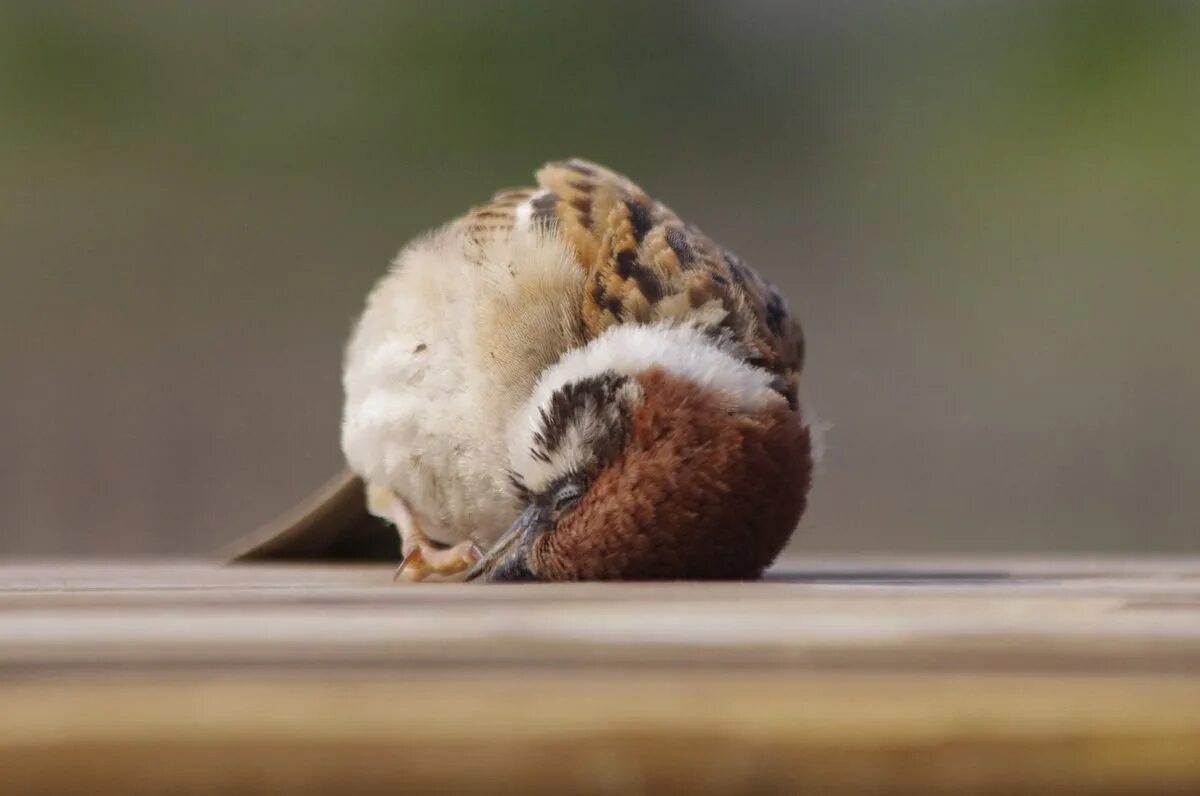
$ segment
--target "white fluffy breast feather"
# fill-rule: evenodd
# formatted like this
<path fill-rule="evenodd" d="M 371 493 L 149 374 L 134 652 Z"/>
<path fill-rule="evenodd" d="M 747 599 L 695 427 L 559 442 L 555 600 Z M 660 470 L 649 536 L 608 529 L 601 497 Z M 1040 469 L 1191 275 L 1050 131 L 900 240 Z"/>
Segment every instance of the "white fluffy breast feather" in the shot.
<path fill-rule="evenodd" d="M 528 395 L 540 372 L 577 344 L 572 320 L 583 288 L 581 270 L 557 241 L 525 231 L 489 245 L 475 262 L 463 256 L 462 226 L 453 224 L 408 246 L 373 292 L 347 349 L 343 377 L 345 396 L 341 443 L 349 466 L 370 485 L 387 487 L 404 499 L 431 538 L 450 544 L 472 533 L 487 541 L 501 534 L 517 511 L 506 485 L 508 460 L 505 431 L 510 416 Z"/>
<path fill-rule="evenodd" d="M 692 382 L 702 389 L 715 391 L 727 397 L 731 409 L 755 413 L 785 399 L 772 388 L 772 375 L 763 369 L 753 367 L 717 347 L 695 328 L 684 325 L 627 325 L 613 326 L 587 345 L 568 353 L 557 363 L 543 373 L 525 404 L 514 416 L 508 431 L 510 466 L 531 489 L 552 482 L 562 468 L 578 465 L 577 461 L 545 461 L 533 455 L 535 435 L 540 431 L 542 411 L 547 408 L 554 393 L 569 383 L 609 371 L 632 377 L 656 366 Z"/>

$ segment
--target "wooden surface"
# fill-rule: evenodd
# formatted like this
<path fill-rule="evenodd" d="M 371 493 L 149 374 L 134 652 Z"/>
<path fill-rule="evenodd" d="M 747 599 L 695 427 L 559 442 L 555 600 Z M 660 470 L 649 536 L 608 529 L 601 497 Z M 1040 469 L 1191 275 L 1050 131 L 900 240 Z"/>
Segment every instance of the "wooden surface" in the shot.
<path fill-rule="evenodd" d="M 394 585 L 386 568 L 215 566 L 199 564 L 0 564 L 0 794 L 81 792 L 162 793 L 483 792 L 544 793 L 1200 793 L 1200 560 L 795 560 L 758 584 Z"/>

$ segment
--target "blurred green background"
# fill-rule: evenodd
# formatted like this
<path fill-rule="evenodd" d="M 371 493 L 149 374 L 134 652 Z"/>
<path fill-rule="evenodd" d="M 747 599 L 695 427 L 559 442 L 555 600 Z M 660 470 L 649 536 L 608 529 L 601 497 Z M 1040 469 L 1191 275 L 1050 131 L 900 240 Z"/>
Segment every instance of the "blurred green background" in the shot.
<path fill-rule="evenodd" d="M 0 443 L 0 554 L 196 553 L 215 549 L 286 507 L 338 468 L 339 352 L 366 291 L 403 241 L 509 185 L 526 183 L 541 161 L 579 154 L 627 173 L 782 286 L 807 327 L 811 355 L 804 388 L 816 412 L 834 425 L 810 512 L 793 544 L 804 551 L 1198 551 L 1200 540 L 1200 4 L 1187 2 L 609 2 L 0 2 Z"/>

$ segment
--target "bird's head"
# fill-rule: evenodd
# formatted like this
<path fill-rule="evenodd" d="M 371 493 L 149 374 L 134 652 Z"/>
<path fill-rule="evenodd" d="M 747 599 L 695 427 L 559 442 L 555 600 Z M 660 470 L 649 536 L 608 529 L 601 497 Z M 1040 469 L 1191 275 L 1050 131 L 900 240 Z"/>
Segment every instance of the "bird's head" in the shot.
<path fill-rule="evenodd" d="M 542 375 L 530 398 L 509 424 L 510 476 L 522 513 L 469 575 L 469 580 L 742 579 L 757 577 L 782 549 L 804 510 L 812 467 L 808 428 L 780 391 L 777 377 L 736 357 L 699 330 L 688 327 L 620 325 L 566 356 Z"/>

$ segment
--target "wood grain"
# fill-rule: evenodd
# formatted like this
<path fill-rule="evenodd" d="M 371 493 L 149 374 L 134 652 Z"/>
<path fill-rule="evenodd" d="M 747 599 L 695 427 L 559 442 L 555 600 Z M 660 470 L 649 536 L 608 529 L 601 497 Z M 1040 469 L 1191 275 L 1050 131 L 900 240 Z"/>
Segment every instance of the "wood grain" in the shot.
<path fill-rule="evenodd" d="M 36 563 L 0 566 L 0 793 L 320 793 L 325 792 L 720 793 L 1200 792 L 1200 560 L 789 560 L 761 584 L 392 585 L 388 568 Z"/>

